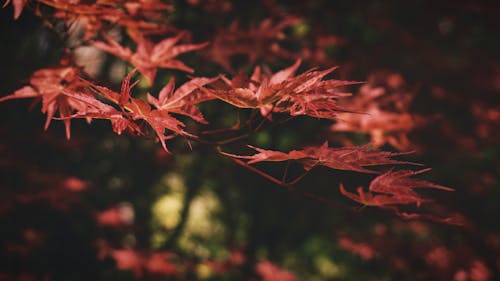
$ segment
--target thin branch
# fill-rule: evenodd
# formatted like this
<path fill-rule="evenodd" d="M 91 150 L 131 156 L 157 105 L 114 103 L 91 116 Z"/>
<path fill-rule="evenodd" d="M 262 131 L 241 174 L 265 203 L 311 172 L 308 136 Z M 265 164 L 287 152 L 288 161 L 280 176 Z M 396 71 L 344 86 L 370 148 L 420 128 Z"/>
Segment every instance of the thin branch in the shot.
<path fill-rule="evenodd" d="M 265 123 L 266 119 L 264 118 L 256 127 L 247 132 L 243 134 L 228 138 L 220 140 L 214 141 L 203 139 L 199 137 L 190 136 L 189 138 L 195 141 L 209 145 L 218 146 L 227 144 L 247 138 L 259 132 L 262 128 Z M 284 120 L 280 122 L 275 122 L 270 125 L 267 129 L 272 128 L 278 125 L 288 121 L 292 119 L 293 117 Z M 245 123 L 248 123 L 248 119 L 247 122 Z"/>
<path fill-rule="evenodd" d="M 200 132 L 201 134 L 206 135 L 219 134 L 223 133 L 232 132 L 240 130 L 243 126 L 241 124 L 240 116 L 240 112 L 238 109 L 237 114 L 237 120 L 236 124 L 228 128 L 223 128 L 211 130 L 208 130 Z M 245 126 L 248 125 L 248 120 L 245 122 Z"/>
<path fill-rule="evenodd" d="M 285 169 L 282 177 L 282 182 L 286 182 L 287 175 L 290 164 L 290 160 L 289 159 L 286 163 Z"/>
<path fill-rule="evenodd" d="M 288 189 L 293 189 L 294 187 L 293 186 L 286 183 L 256 168 L 249 165 L 245 162 L 239 159 L 231 157 L 225 155 L 225 156 L 230 158 L 233 161 L 239 165 L 244 167 L 252 171 L 265 178 L 274 183 L 287 188 Z M 219 147 L 217 147 L 218 152 L 222 155 L 224 155 L 225 154 L 220 153 L 221 151 Z"/>
<path fill-rule="evenodd" d="M 290 182 L 289 183 L 289 184 L 294 185 L 298 182 L 308 174 L 309 174 L 310 170 L 306 170 L 306 171 L 292 181 Z"/>
<path fill-rule="evenodd" d="M 287 183 L 272 176 L 256 168 L 251 166 L 245 162 L 239 159 L 231 157 L 227 155 L 221 153 L 220 147 L 216 147 L 219 154 L 223 155 L 229 158 L 234 162 L 239 165 L 246 168 L 251 171 L 257 174 L 278 185 L 284 187 L 291 192 L 295 192 L 302 196 L 322 203 L 330 206 L 343 208 L 351 211 L 355 210 L 353 207 L 340 203 L 333 201 L 327 199 L 310 192 L 304 191 L 298 189 L 291 183 Z M 299 178 L 303 178 L 307 173 L 305 173 Z M 297 179 L 292 182 L 298 181 Z"/>

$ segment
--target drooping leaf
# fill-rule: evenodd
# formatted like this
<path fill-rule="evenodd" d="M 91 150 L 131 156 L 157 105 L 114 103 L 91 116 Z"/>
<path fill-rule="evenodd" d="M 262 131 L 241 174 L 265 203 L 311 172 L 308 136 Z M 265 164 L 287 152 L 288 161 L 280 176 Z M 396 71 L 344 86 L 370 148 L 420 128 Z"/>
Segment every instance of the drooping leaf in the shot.
<path fill-rule="evenodd" d="M 42 113 L 47 114 L 45 125 L 46 130 L 49 126 L 51 121 L 58 111 L 60 118 L 64 120 L 66 132 L 66 137 L 69 139 L 71 135 L 70 130 L 70 115 L 74 112 L 85 112 L 87 108 L 86 104 L 81 102 L 80 100 L 74 99 L 64 94 L 64 91 L 80 91 L 84 92 L 84 88 L 88 85 L 84 81 L 79 78 L 80 69 L 72 66 L 62 66 L 60 67 L 42 69 L 35 72 L 30 79 L 30 85 L 24 87 L 10 95 L 0 98 L 0 102 L 12 99 L 27 98 L 40 98 L 42 102 Z"/>
<path fill-rule="evenodd" d="M 321 147 L 310 147 L 300 150 L 294 150 L 287 153 L 277 151 L 267 150 L 251 146 L 248 146 L 259 152 L 253 155 L 245 156 L 223 153 L 228 156 L 243 159 L 249 159 L 248 164 L 271 161 L 276 162 L 292 160 L 301 163 L 305 170 L 309 170 L 316 166 L 323 166 L 338 170 L 345 170 L 366 173 L 376 173 L 378 172 L 364 168 L 369 166 L 404 164 L 420 165 L 416 163 L 391 159 L 391 157 L 402 155 L 401 153 L 396 153 L 374 150 L 366 146 L 351 147 L 333 148 L 329 147 L 326 141 Z"/>
<path fill-rule="evenodd" d="M 354 171 L 364 173 L 378 173 L 375 171 L 364 168 L 365 167 L 384 165 L 406 164 L 413 165 L 421 165 L 417 163 L 397 160 L 390 158 L 403 154 L 372 149 L 367 146 L 359 146 L 335 148 L 328 147 L 328 143 L 326 141 L 321 147 L 310 147 L 303 150 L 307 155 L 314 155 L 314 161 L 308 160 L 303 161 L 304 167 L 306 169 L 310 169 L 315 166 L 325 166 L 333 169 Z"/>
<path fill-rule="evenodd" d="M 267 150 L 259 148 L 252 146 L 248 146 L 259 153 L 252 155 L 248 156 L 244 156 L 222 152 L 224 155 L 236 158 L 245 159 L 249 159 L 248 164 L 252 164 L 260 162 L 278 162 L 290 160 L 298 160 L 312 157 L 307 154 L 301 151 L 294 150 L 287 153 L 282 152 L 278 151 Z"/>
<path fill-rule="evenodd" d="M 453 189 L 426 181 L 410 178 L 412 176 L 423 173 L 431 169 L 424 169 L 417 171 L 406 170 L 396 171 L 389 171 L 377 177 L 370 183 L 368 192 L 366 192 L 360 187 L 357 191 L 358 195 L 347 191 L 341 183 L 340 188 L 341 193 L 351 199 L 365 205 L 377 206 L 394 205 L 400 205 L 415 204 L 418 206 L 423 202 L 429 201 L 425 198 L 424 198 L 417 193 L 414 189 L 421 188 L 430 188 L 448 191 L 453 191 Z"/>
<path fill-rule="evenodd" d="M 127 130 L 134 133 L 139 133 L 140 129 L 137 125 L 129 120 L 124 116 L 123 112 L 119 111 L 113 107 L 98 100 L 94 96 L 86 95 L 80 92 L 70 91 L 64 91 L 63 94 L 69 97 L 74 100 L 78 100 L 83 103 L 86 104 L 87 108 L 84 112 L 78 112 L 70 116 L 70 118 L 75 118 L 106 119 L 110 121 L 112 125 L 113 131 L 119 135 L 123 132 Z"/>
<path fill-rule="evenodd" d="M 430 170 L 430 168 L 417 171 L 404 170 L 398 171 L 390 171 L 379 176 L 372 181 L 369 187 L 369 191 L 375 192 L 396 195 L 417 195 L 413 190 L 415 188 L 430 188 L 443 190 L 448 191 L 453 191 L 453 189 L 447 187 L 422 180 L 414 179 L 409 177 L 420 174 L 426 172 Z"/>
<path fill-rule="evenodd" d="M 357 190 L 357 194 L 347 191 L 343 185 L 344 184 L 340 184 L 340 193 L 352 200 L 364 205 L 371 206 L 382 206 L 400 204 L 407 204 L 414 203 L 414 200 L 409 200 L 410 198 L 405 198 L 397 197 L 386 195 L 373 195 L 375 194 L 365 192 L 361 186 Z M 422 202 L 422 199 L 419 199 L 419 202 Z"/>
<path fill-rule="evenodd" d="M 174 87 L 173 80 L 167 84 L 160 94 L 162 102 L 148 94 L 148 101 L 158 109 L 152 109 L 150 105 L 145 101 L 131 96 L 131 89 L 137 82 L 131 84 L 130 80 L 134 70 L 123 79 L 121 90 L 121 94 L 102 86 L 95 86 L 93 87 L 101 97 L 111 103 L 120 107 L 122 111 L 121 114 L 126 119 L 121 119 L 116 115 L 116 111 L 112 111 L 103 112 L 102 110 L 97 114 L 94 112 L 90 113 L 89 117 L 108 119 L 112 122 L 116 131 L 122 128 L 129 128 L 133 130 L 139 131 L 136 126 L 131 125 L 129 122 L 137 120 L 144 120 L 154 131 L 161 143 L 164 149 L 168 151 L 165 141 L 169 138 L 175 135 L 192 136 L 182 128 L 186 126 L 180 121 L 174 118 L 170 113 L 174 112 L 190 116 L 193 115 L 195 119 L 196 112 L 190 111 L 183 111 L 180 109 L 193 109 L 188 106 L 195 106 L 188 103 L 182 104 L 180 99 L 176 102 L 177 107 L 169 108 L 168 107 L 162 108 L 169 99 L 174 96 L 176 92 L 182 93 L 185 98 L 190 90 L 192 92 L 196 89 L 188 85 L 179 91 L 182 87 L 175 91 L 174 95 L 170 95 L 168 91 L 173 91 Z M 198 82 L 204 82 L 208 83 L 212 79 L 204 78 L 199 78 Z M 166 136 L 166 130 L 173 132 L 174 135 Z"/>

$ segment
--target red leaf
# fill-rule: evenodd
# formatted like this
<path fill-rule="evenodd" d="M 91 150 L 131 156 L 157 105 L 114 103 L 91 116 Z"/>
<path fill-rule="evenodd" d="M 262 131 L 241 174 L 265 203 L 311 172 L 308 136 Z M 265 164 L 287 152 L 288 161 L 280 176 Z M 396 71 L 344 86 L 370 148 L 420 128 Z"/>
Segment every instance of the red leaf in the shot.
<path fill-rule="evenodd" d="M 425 200 L 421 198 L 408 197 L 402 196 L 377 195 L 369 192 L 368 193 L 364 192 L 360 186 L 357 190 L 357 194 L 346 191 L 343 185 L 344 184 L 340 184 L 340 192 L 345 196 L 355 201 L 364 205 L 371 206 L 375 206 L 382 207 L 387 205 L 408 204 L 419 202 L 417 203 L 419 204 Z"/>
<path fill-rule="evenodd" d="M 402 161 L 391 159 L 391 157 L 402 155 L 402 153 L 395 153 L 371 149 L 367 146 L 333 148 L 329 148 L 327 141 L 320 147 L 310 147 L 303 150 L 306 154 L 314 156 L 314 161 L 308 160 L 303 162 L 305 169 L 310 169 L 315 166 L 319 165 L 328 167 L 334 169 L 343 170 L 347 170 L 365 173 L 377 173 L 374 171 L 363 168 L 368 166 L 387 165 L 402 164 L 419 165 L 421 164 L 410 162 Z"/>
<path fill-rule="evenodd" d="M 165 129 L 180 135 L 189 136 L 193 136 L 183 130 L 184 124 L 170 115 L 168 110 L 152 110 L 148 103 L 140 99 L 132 98 L 130 94 L 130 90 L 136 82 L 130 86 L 130 81 L 131 73 L 124 78 L 122 85 L 122 93 L 121 95 L 105 87 L 99 86 L 94 87 L 103 98 L 120 106 L 124 112 L 117 114 L 117 111 L 110 110 L 106 111 L 101 110 L 97 113 L 93 112 L 83 116 L 89 116 L 93 118 L 102 118 L 112 120 L 114 130 L 119 133 L 125 128 L 129 128 L 133 130 L 141 131 L 123 118 L 123 114 L 133 120 L 143 120 L 147 122 L 154 131 L 166 152 L 168 150 L 164 141 L 170 137 L 165 136 Z M 149 94 L 148 101 L 154 105 L 162 105 L 159 101 Z M 166 85 L 173 88 L 173 81 L 171 86 Z M 190 114 L 189 110 L 186 114 Z"/>
<path fill-rule="evenodd" d="M 138 126 L 123 116 L 123 113 L 117 110 L 113 107 L 109 105 L 103 103 L 91 96 L 78 92 L 63 91 L 63 94 L 75 100 L 77 100 L 87 105 L 87 110 L 78 112 L 75 114 L 70 116 L 70 118 L 86 118 L 107 119 L 112 123 L 113 131 L 118 134 L 121 135 L 123 131 L 127 130 L 127 129 L 131 132 L 141 132 Z M 98 87 L 102 90 L 104 87 Z M 115 94 L 117 97 L 118 95 L 116 92 Z M 95 85 L 92 86 L 96 87 Z"/>
<path fill-rule="evenodd" d="M 130 97 L 131 97 L 130 93 L 132 88 L 139 82 L 139 80 L 135 81 L 131 86 L 130 84 L 130 80 L 132 76 L 136 71 L 136 69 L 135 69 L 129 73 L 124 79 L 122 83 L 121 90 L 121 95 L 119 101 L 119 105 L 122 106 L 129 101 Z"/>
<path fill-rule="evenodd" d="M 149 103 L 151 104 L 159 110 L 171 112 L 191 117 L 193 119 L 201 123 L 207 123 L 202 114 L 194 104 L 207 100 L 214 99 L 214 96 L 206 92 L 201 90 L 202 87 L 215 81 L 219 78 L 218 77 L 212 78 L 206 78 L 202 77 L 198 78 L 194 78 L 184 84 L 174 91 L 175 84 L 173 76 L 167 85 L 161 90 L 157 99 L 148 93 L 147 98 Z"/>
<path fill-rule="evenodd" d="M 426 172 L 430 170 L 430 168 L 417 171 L 404 170 L 398 171 L 390 171 L 383 174 L 374 179 L 371 183 L 369 189 L 370 191 L 388 194 L 401 195 L 417 195 L 411 188 L 431 188 L 443 190 L 448 191 L 453 191 L 453 189 L 440 185 L 428 182 L 423 180 L 412 179 L 409 177 Z"/>
<path fill-rule="evenodd" d="M 14 18 L 15 20 L 19 18 L 22 12 L 28 1 L 26 0 L 12 0 L 12 3 L 14 10 Z M 6 0 L 6 1 L 3 6 L 4 9 L 11 1 L 11 0 L 10 0 Z"/>
<path fill-rule="evenodd" d="M 279 22 L 275 24 L 269 19 L 263 20 L 259 26 L 251 26 L 245 30 L 240 29 L 237 22 L 233 22 L 227 29 L 221 29 L 215 36 L 210 49 L 206 53 L 206 58 L 219 64 L 227 70 L 232 71 L 231 60 L 233 57 L 242 55 L 247 56 L 250 65 L 254 63 L 258 58 L 265 58 L 268 62 L 277 57 L 290 58 L 289 54 L 276 43 L 284 37 L 282 30 L 298 22 L 299 19 L 295 17 L 286 17 Z"/>
<path fill-rule="evenodd" d="M 159 105 L 158 109 L 163 110 L 180 107 L 186 105 L 190 105 L 194 104 L 211 99 L 215 98 L 211 95 L 207 94 L 207 92 L 201 90 L 202 87 L 215 81 L 218 80 L 218 77 L 212 78 L 198 77 L 200 78 L 194 78 L 177 88 L 177 90 L 173 91 L 173 87 L 174 79 L 171 80 L 172 85 L 168 84 L 162 90 L 159 95 Z M 169 92 L 169 94 L 165 93 Z"/>
<path fill-rule="evenodd" d="M 41 0 L 38 1 L 54 9 L 53 17 L 64 20 L 68 23 L 80 22 L 84 30 L 84 38 L 89 39 L 93 38 L 104 30 L 116 25 L 125 27 L 129 34 L 133 34 L 137 33 L 144 34 L 163 34 L 173 29 L 166 24 L 164 11 L 172 9 L 172 5 L 162 3 L 162 0 L 149 0 L 145 1 L 141 0 L 113 1 L 72 1 L 50 0 Z"/>
<path fill-rule="evenodd" d="M 311 147 L 300 150 L 294 150 L 288 153 L 262 149 L 251 146 L 249 146 L 259 152 L 253 155 L 246 156 L 224 153 L 225 155 L 236 158 L 249 159 L 248 164 L 266 161 L 282 161 L 293 160 L 297 161 L 303 165 L 305 170 L 309 170 L 316 166 L 325 166 L 333 169 L 342 170 L 346 170 L 364 173 L 378 173 L 363 167 L 372 166 L 394 164 L 403 164 L 420 165 L 416 163 L 396 160 L 389 158 L 392 157 L 402 155 L 401 153 L 394 153 L 374 150 L 370 149 L 366 146 L 337 148 L 329 148 L 327 141 L 320 147 Z"/>
<path fill-rule="evenodd" d="M 286 112 L 293 116 L 300 115 L 308 115 L 313 117 L 335 119 L 338 112 L 343 112 L 348 111 L 337 105 L 336 100 L 349 95 L 341 92 L 338 88 L 344 86 L 359 83 L 357 82 L 331 80 L 321 81 L 324 77 L 336 68 L 332 68 L 322 71 L 318 71 L 310 70 L 296 77 L 292 77 L 300 64 L 300 60 L 297 60 L 293 65 L 272 75 L 263 75 L 257 66 L 250 80 L 241 75 L 237 76 L 231 80 L 221 76 L 222 83 L 214 84 L 207 90 L 219 99 L 240 108 L 259 108 L 263 114 L 268 114 L 272 109 L 272 112 Z"/>
<path fill-rule="evenodd" d="M 295 73 L 299 67 L 301 63 L 301 60 L 299 59 L 291 66 L 283 70 L 279 71 L 273 75 L 271 77 L 269 83 L 273 85 L 274 84 L 278 84 L 294 76 Z M 255 72 L 253 74 L 257 75 Z"/>
<path fill-rule="evenodd" d="M 64 120 L 67 138 L 70 139 L 70 121 L 68 117 L 75 111 L 80 112 L 85 112 L 88 106 L 79 100 L 70 97 L 64 94 L 65 91 L 83 91 L 88 84 L 79 78 L 80 69 L 73 67 L 59 67 L 57 68 L 48 68 L 39 70 L 34 73 L 30 79 L 30 86 L 26 86 L 10 95 L 1 98 L 0 102 L 12 99 L 25 98 L 41 98 L 42 102 L 42 113 L 46 113 L 47 117 L 45 125 L 46 130 L 49 126 L 51 121 L 57 112 L 59 112 L 59 117 Z"/>
<path fill-rule="evenodd" d="M 137 33 L 133 38 L 137 42 L 137 47 L 134 54 L 129 48 L 121 46 L 120 44 L 113 40 L 108 38 L 106 42 L 99 41 L 94 43 L 95 46 L 105 51 L 113 54 L 129 62 L 133 65 L 148 79 L 150 83 L 153 83 L 156 75 L 157 68 L 176 69 L 187 72 L 192 73 L 194 70 L 185 65 L 180 61 L 173 58 L 181 54 L 201 49 L 208 45 L 208 43 L 194 44 L 175 45 L 186 33 L 181 33 L 174 37 L 164 39 L 156 44 Z"/>
<path fill-rule="evenodd" d="M 384 81 L 393 79 L 394 74 L 385 79 L 387 75 L 381 75 L 382 81 L 376 80 L 362 86 L 357 94 L 339 101 L 343 105 L 348 105 L 352 108 L 367 114 L 350 114 L 340 113 L 336 122 L 331 128 L 332 131 L 350 132 L 364 133 L 369 135 L 374 146 L 379 147 L 387 143 L 401 151 L 410 150 L 411 144 L 408 135 L 412 130 L 425 124 L 430 119 L 419 115 L 409 113 L 415 93 L 409 90 L 400 89 L 396 90 L 388 85 L 384 88 L 379 85 L 390 84 Z M 373 75 L 368 80 L 374 80 Z M 398 80 L 403 79 L 398 75 L 395 76 L 400 78 Z"/>
<path fill-rule="evenodd" d="M 40 95 L 35 89 L 30 86 L 24 86 L 24 87 L 14 92 L 13 94 L 0 98 L 0 102 L 1 102 L 12 99 L 29 98 L 39 97 Z"/>
<path fill-rule="evenodd" d="M 449 191 L 453 191 L 453 189 L 425 181 L 416 179 L 411 179 L 410 177 L 430 170 L 429 168 L 417 171 L 404 170 L 400 171 L 389 171 L 377 177 L 370 183 L 369 192 L 364 192 L 362 188 L 358 188 L 358 195 L 346 191 L 342 183 L 340 186 L 341 193 L 353 200 L 365 205 L 379 206 L 390 205 L 403 205 L 415 203 L 418 207 L 423 202 L 429 201 L 421 196 L 413 190 L 416 188 L 431 188 Z"/>
<path fill-rule="evenodd" d="M 249 156 L 243 156 L 221 152 L 223 154 L 227 156 L 244 159 L 249 159 L 248 164 L 251 164 L 266 161 L 278 162 L 290 160 L 297 160 L 310 157 L 309 155 L 301 151 L 294 150 L 287 153 L 282 152 L 278 151 L 267 150 L 251 146 L 249 146 L 259 153 Z"/>

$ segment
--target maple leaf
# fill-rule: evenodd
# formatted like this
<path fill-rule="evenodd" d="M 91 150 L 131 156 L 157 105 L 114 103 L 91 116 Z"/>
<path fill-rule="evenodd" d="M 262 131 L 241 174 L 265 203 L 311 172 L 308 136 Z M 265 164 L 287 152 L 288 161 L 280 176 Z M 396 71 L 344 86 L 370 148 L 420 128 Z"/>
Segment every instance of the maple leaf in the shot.
<path fill-rule="evenodd" d="M 427 172 L 432 169 L 428 168 L 417 171 L 404 170 L 398 171 L 389 171 L 379 176 L 372 181 L 369 187 L 369 191 L 375 192 L 396 195 L 415 195 L 417 194 L 411 189 L 416 188 L 430 188 L 443 190 L 448 191 L 453 191 L 453 189 L 447 187 L 422 180 L 415 179 L 409 178 L 412 176 Z"/>
<path fill-rule="evenodd" d="M 126 76 L 122 82 L 121 90 L 120 94 L 105 87 L 93 85 L 93 87 L 101 97 L 119 106 L 122 110 L 122 114 L 132 120 L 144 120 L 153 129 L 165 150 L 168 151 L 165 141 L 174 136 L 165 136 L 165 131 L 168 130 L 180 135 L 187 136 L 194 136 L 183 130 L 184 124 L 170 115 L 168 110 L 162 109 L 152 109 L 150 105 L 143 100 L 131 97 L 131 89 L 137 82 L 131 84 L 130 81 L 135 70 Z M 137 131 L 141 130 L 126 121 L 128 119 L 123 119 L 114 111 L 102 111 L 98 113 L 92 112 L 86 115 L 81 115 L 81 117 L 88 116 L 94 118 L 98 118 L 109 119 L 116 122 L 113 126 L 115 130 L 123 130 L 123 128 L 128 128 Z M 185 89 L 178 92 L 183 93 L 189 85 L 188 84 Z"/>
<path fill-rule="evenodd" d="M 430 188 L 448 191 L 454 191 L 451 188 L 425 181 L 411 178 L 409 177 L 429 171 L 431 169 L 425 169 L 417 171 L 406 170 L 396 171 L 389 171 L 377 177 L 370 183 L 368 192 L 363 191 L 363 190 L 360 186 L 357 190 L 357 194 L 346 191 L 342 183 L 340 186 L 341 193 L 347 197 L 355 201 L 365 205 L 375 206 L 396 205 L 405 205 L 414 203 L 418 206 L 423 202 L 429 201 L 427 199 L 423 198 L 413 189 L 420 188 Z"/>
<path fill-rule="evenodd" d="M 89 39 L 94 38 L 99 34 L 117 25 L 125 27 L 128 33 L 155 34 L 163 34 L 173 29 L 165 22 L 163 12 L 166 10 L 171 10 L 174 6 L 163 3 L 161 0 L 135 0 L 111 1 L 85 1 L 37 0 L 39 2 L 53 8 L 55 11 L 53 15 L 56 18 L 66 20 L 68 24 L 78 23 L 84 29 L 84 39 Z"/>
<path fill-rule="evenodd" d="M 214 37 L 211 48 L 205 54 L 208 59 L 219 64 L 227 70 L 232 71 L 232 67 L 230 62 L 232 57 L 239 55 L 247 55 L 249 64 L 253 64 L 259 57 L 263 57 L 268 61 L 277 57 L 292 57 L 278 45 L 278 40 L 285 38 L 282 30 L 295 24 L 300 20 L 296 17 L 289 16 L 274 24 L 271 19 L 265 19 L 257 26 L 251 26 L 246 30 L 241 30 L 235 20 L 227 29 L 220 30 Z"/>
<path fill-rule="evenodd" d="M 287 153 L 277 151 L 267 150 L 251 146 L 249 147 L 259 152 L 253 155 L 244 156 L 226 153 L 223 154 L 231 157 L 243 159 L 249 159 L 248 164 L 252 164 L 260 162 L 268 161 L 276 162 L 292 160 L 296 161 L 302 164 L 305 170 L 309 170 L 316 166 L 324 166 L 338 170 L 346 170 L 364 173 L 377 173 L 376 171 L 370 170 L 363 167 L 382 165 L 407 164 L 416 165 L 421 165 L 416 163 L 396 160 L 389 158 L 395 156 L 402 155 L 402 153 L 395 153 L 382 151 L 372 150 L 366 146 L 352 147 L 332 148 L 328 147 L 328 143 L 326 141 L 321 147 L 309 147 L 302 150 L 293 150 Z"/>
<path fill-rule="evenodd" d="M 126 107 L 130 112 L 132 114 L 132 118 L 135 120 L 141 119 L 147 122 L 152 128 L 155 132 L 159 139 L 164 149 L 168 152 L 165 142 L 170 137 L 165 136 L 165 130 L 169 130 L 177 134 L 185 136 L 194 136 L 183 130 L 184 124 L 180 121 L 171 116 L 168 112 L 159 110 L 151 110 L 150 106 L 145 102 L 143 100 L 131 98 L 129 103 Z"/>
<path fill-rule="evenodd" d="M 188 116 L 197 121 L 205 124 L 208 122 L 204 119 L 203 115 L 195 105 L 197 103 L 216 98 L 213 96 L 208 94 L 200 88 L 215 81 L 219 78 L 218 77 L 212 78 L 208 78 L 202 77 L 194 78 L 185 83 L 174 91 L 175 85 L 175 80 L 172 76 L 169 83 L 163 87 L 158 96 L 158 99 L 148 93 L 147 98 L 148 102 L 161 111 L 167 111 Z"/>
<path fill-rule="evenodd" d="M 236 158 L 245 159 L 249 159 L 248 164 L 252 164 L 260 162 L 278 162 L 290 160 L 298 160 L 306 158 L 310 158 L 311 156 L 301 151 L 293 150 L 288 153 L 277 151 L 267 150 L 252 146 L 248 145 L 251 148 L 259 152 L 253 155 L 245 156 L 227 153 L 225 152 L 220 152 L 224 155 Z"/>
<path fill-rule="evenodd" d="M 125 103 L 129 101 L 131 97 L 131 91 L 134 86 L 139 82 L 139 80 L 135 81 L 131 86 L 130 82 L 131 78 L 133 75 L 137 70 L 138 69 L 134 69 L 128 74 L 127 75 L 122 82 L 121 89 L 121 94 L 119 98 L 119 105 L 122 107 Z"/>
<path fill-rule="evenodd" d="M 208 45 L 208 43 L 175 45 L 186 35 L 182 32 L 176 36 L 165 39 L 155 44 L 137 32 L 133 37 L 134 41 L 138 44 L 135 52 L 128 48 L 121 45 L 108 37 L 107 42 L 99 41 L 93 42 L 95 46 L 120 58 L 131 63 L 148 79 L 150 83 L 153 83 L 158 68 L 171 69 L 176 69 L 190 73 L 195 71 L 186 65 L 181 61 L 173 58 L 181 54 L 201 49 Z"/>
<path fill-rule="evenodd" d="M 374 194 L 369 192 L 365 192 L 362 187 L 357 188 L 357 194 L 348 192 L 341 183 L 339 188 L 341 193 L 342 194 L 350 199 L 367 206 L 375 206 L 382 207 L 388 205 L 392 205 L 409 204 L 414 203 L 421 204 L 424 200 L 423 198 L 410 196 L 396 196 L 380 194 Z"/>
<path fill-rule="evenodd" d="M 349 111 L 337 105 L 336 100 L 343 97 L 351 95 L 346 93 L 341 92 L 338 88 L 343 86 L 360 83 L 354 82 L 334 80 L 329 80 L 321 81 L 325 76 L 336 69 L 335 67 L 322 71 L 310 70 L 298 76 L 293 77 L 301 62 L 299 59 L 293 65 L 274 74 L 270 75 L 263 74 L 260 68 L 256 67 L 250 79 L 246 79 L 242 74 L 230 80 L 221 75 L 223 83 L 215 84 L 210 88 L 206 90 L 214 95 L 219 99 L 240 108 L 258 108 L 263 116 L 267 116 L 271 112 L 288 112 L 291 116 L 304 115 L 320 118 L 335 119 L 337 112 Z"/>
<path fill-rule="evenodd" d="M 24 87 L 10 95 L 0 98 L 0 102 L 12 99 L 27 98 L 40 98 L 42 101 L 42 113 L 48 114 L 47 115 L 44 129 L 48 128 L 57 111 L 59 112 L 59 117 L 64 120 L 66 132 L 66 137 L 69 139 L 71 135 L 70 130 L 70 120 L 69 118 L 74 111 L 83 112 L 87 110 L 86 104 L 78 100 L 64 94 L 65 91 L 80 91 L 87 85 L 83 80 L 79 79 L 80 69 L 72 66 L 61 66 L 63 67 L 41 69 L 35 72 L 30 79 L 30 85 Z"/>
<path fill-rule="evenodd" d="M 230 80 L 223 76 L 221 78 L 222 84 L 214 85 L 214 89 L 209 89 L 210 92 L 222 100 L 237 107 L 244 108 L 260 108 L 268 105 L 280 99 L 285 93 L 284 91 L 280 92 L 277 86 L 274 92 L 270 87 L 280 84 L 285 80 L 293 76 L 300 65 L 301 61 L 297 60 L 293 65 L 268 77 L 262 73 L 260 67 L 256 67 L 250 79 L 248 79 L 242 74 L 239 75 Z"/>
<path fill-rule="evenodd" d="M 110 121 L 112 125 L 113 131 L 119 135 L 121 135 L 125 130 L 129 130 L 131 132 L 140 132 L 140 128 L 134 123 L 124 117 L 122 112 L 117 110 L 113 107 L 102 102 L 98 100 L 93 96 L 88 95 L 81 92 L 71 91 L 66 90 L 62 93 L 74 100 L 77 100 L 83 103 L 87 106 L 86 110 L 78 112 L 68 117 L 69 118 L 106 119 Z M 90 85 L 93 87 L 99 87 L 94 85 Z"/>
<path fill-rule="evenodd" d="M 311 147 L 304 149 L 304 153 L 314 156 L 314 161 L 308 160 L 303 161 L 304 167 L 307 170 L 319 165 L 339 170 L 346 170 L 364 173 L 376 173 L 378 172 L 364 168 L 365 167 L 384 165 L 407 164 L 412 165 L 422 165 L 417 163 L 391 159 L 391 157 L 405 155 L 402 153 L 396 153 L 378 150 L 369 148 L 367 145 L 361 146 L 334 148 L 328 147 L 328 143 L 326 141 L 321 147 Z"/>
<path fill-rule="evenodd" d="M 372 75 L 369 78 L 369 84 L 364 85 L 360 88 L 359 93 L 340 101 L 341 105 L 348 105 L 352 108 L 367 114 L 353 114 L 339 113 L 338 117 L 335 124 L 331 126 L 331 131 L 344 132 L 361 132 L 369 135 L 374 146 L 379 147 L 387 143 L 401 151 L 410 150 L 411 144 L 407 135 L 414 129 L 421 126 L 426 123 L 428 118 L 414 114 L 410 114 L 409 111 L 415 94 L 408 91 L 403 91 L 400 86 L 395 90 L 396 83 L 390 80 L 398 81 L 403 79 L 398 74 L 386 75 L 379 77 Z M 388 84 L 387 89 L 379 86 L 375 87 L 374 84 Z"/>

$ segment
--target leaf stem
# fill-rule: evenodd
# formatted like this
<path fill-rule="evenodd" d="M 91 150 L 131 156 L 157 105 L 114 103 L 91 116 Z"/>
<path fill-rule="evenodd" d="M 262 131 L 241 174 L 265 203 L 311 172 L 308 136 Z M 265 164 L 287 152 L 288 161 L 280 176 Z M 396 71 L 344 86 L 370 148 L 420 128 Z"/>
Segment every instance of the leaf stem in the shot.
<path fill-rule="evenodd" d="M 352 211 L 356 211 L 353 207 L 327 199 L 310 192 L 299 190 L 293 185 L 306 175 L 307 175 L 309 171 L 307 171 L 303 174 L 291 182 L 287 183 L 272 176 L 256 168 L 251 166 L 245 162 L 239 159 L 231 157 L 225 154 L 223 154 L 219 146 L 217 146 L 216 149 L 218 153 L 224 156 L 230 158 L 234 162 L 239 165 L 246 168 L 251 171 L 280 186 L 284 187 L 291 192 L 295 192 L 304 197 L 308 198 L 312 200 L 317 201 L 330 206 L 343 208 Z"/>

